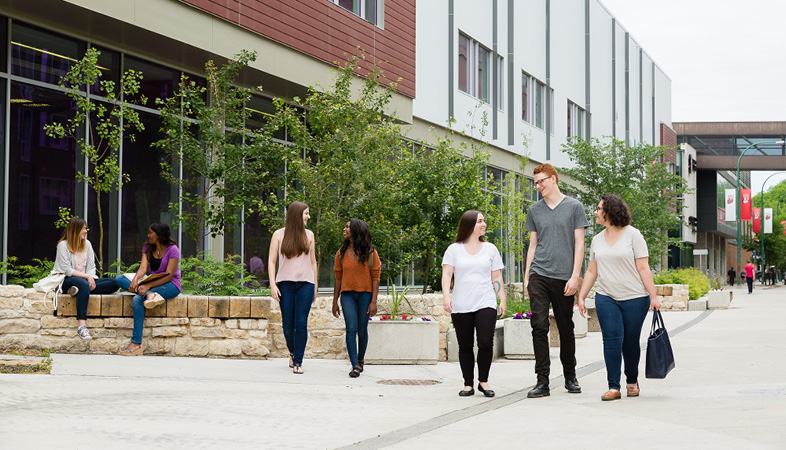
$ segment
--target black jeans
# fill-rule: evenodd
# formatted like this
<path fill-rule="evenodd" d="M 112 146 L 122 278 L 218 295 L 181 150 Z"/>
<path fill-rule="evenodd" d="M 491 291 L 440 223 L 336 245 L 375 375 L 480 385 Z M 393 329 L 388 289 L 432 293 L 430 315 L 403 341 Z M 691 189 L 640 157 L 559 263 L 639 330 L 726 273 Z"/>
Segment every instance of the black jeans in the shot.
<path fill-rule="evenodd" d="M 750 293 L 752 293 L 753 287 L 753 277 L 746 277 L 746 280 L 749 294 Z"/>
<path fill-rule="evenodd" d="M 563 374 L 566 380 L 576 377 L 575 341 L 573 317 L 574 296 L 564 296 L 564 290 L 567 280 L 560 280 L 531 274 L 527 288 L 529 296 L 532 315 L 531 320 L 533 345 L 535 356 L 535 369 L 538 384 L 549 384 L 550 367 L 549 332 L 549 305 L 553 310 L 560 338 L 560 358 L 563 368 Z"/>
<path fill-rule="evenodd" d="M 473 386 L 475 361 L 474 346 L 474 336 L 476 330 L 478 345 L 477 363 L 478 367 L 478 382 L 487 382 L 493 355 L 493 341 L 496 322 L 497 310 L 493 308 L 483 308 L 477 311 L 466 313 L 455 313 L 451 314 L 459 349 L 459 361 L 465 386 Z"/>
<path fill-rule="evenodd" d="M 87 317 L 87 310 L 90 294 L 100 295 L 105 294 L 110 294 L 118 290 L 118 286 L 113 278 L 101 278 L 95 279 L 95 288 L 90 292 L 88 279 L 79 277 L 72 276 L 64 278 L 61 290 L 66 294 L 71 286 L 76 286 L 79 290 L 77 294 L 77 320 L 85 320 Z"/>

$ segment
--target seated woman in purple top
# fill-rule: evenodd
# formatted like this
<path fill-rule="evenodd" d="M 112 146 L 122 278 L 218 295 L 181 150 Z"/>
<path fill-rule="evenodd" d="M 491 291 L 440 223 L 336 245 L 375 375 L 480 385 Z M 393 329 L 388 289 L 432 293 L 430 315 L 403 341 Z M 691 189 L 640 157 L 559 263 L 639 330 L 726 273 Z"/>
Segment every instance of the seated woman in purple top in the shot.
<path fill-rule="evenodd" d="M 140 267 L 131 280 L 123 274 L 114 279 L 119 287 L 136 294 L 133 299 L 133 310 L 134 322 L 131 343 L 119 353 L 125 356 L 138 356 L 143 354 L 142 337 L 145 309 L 153 308 L 180 294 L 181 290 L 179 265 L 180 253 L 175 241 L 170 238 L 171 232 L 169 225 L 163 222 L 156 222 L 151 224 L 148 233 L 148 242 L 144 245 L 142 255 Z M 164 274 L 164 276 L 145 283 L 143 279 L 148 274 Z"/>

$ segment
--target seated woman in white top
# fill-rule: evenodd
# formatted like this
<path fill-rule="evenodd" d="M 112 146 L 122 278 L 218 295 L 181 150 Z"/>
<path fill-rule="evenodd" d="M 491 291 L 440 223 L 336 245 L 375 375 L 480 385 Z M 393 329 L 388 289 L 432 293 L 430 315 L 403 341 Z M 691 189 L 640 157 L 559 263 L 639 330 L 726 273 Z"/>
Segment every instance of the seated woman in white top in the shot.
<path fill-rule="evenodd" d="M 86 223 L 82 218 L 74 217 L 69 222 L 57 246 L 57 252 L 53 270 L 55 272 L 65 274 L 65 278 L 62 284 L 62 291 L 77 297 L 77 316 L 78 324 L 77 333 L 80 338 L 88 340 L 92 338 L 86 326 L 87 310 L 90 294 L 108 294 L 117 291 L 118 287 L 113 278 L 98 278 L 96 274 L 95 256 L 90 241 L 86 239 L 87 231 Z"/>
<path fill-rule="evenodd" d="M 597 279 L 598 283 L 595 296 L 595 306 L 603 337 L 604 354 L 609 390 L 600 397 L 605 401 L 621 399 L 621 364 L 624 359 L 628 398 L 639 396 L 638 371 L 640 356 L 639 339 L 643 323 L 649 308 L 660 309 L 648 261 L 648 247 L 640 231 L 630 225 L 631 217 L 628 207 L 618 195 L 608 194 L 603 196 L 595 212 L 596 222 L 606 228 L 593 238 L 590 250 L 590 262 L 584 277 L 577 305 L 583 317 L 586 311 L 585 298 Z"/>
<path fill-rule="evenodd" d="M 489 388 L 488 377 L 493 355 L 493 340 L 497 314 L 504 316 L 506 309 L 506 300 L 501 271 L 504 267 L 500 254 L 494 245 L 485 241 L 486 224 L 483 215 L 479 211 L 472 210 L 464 212 L 460 220 L 456 240 L 446 251 L 442 261 L 443 273 L 442 277 L 443 307 L 451 315 L 459 347 L 459 361 L 464 380 L 464 389 L 459 392 L 460 397 L 474 395 L 473 381 L 475 364 L 474 345 L 474 336 L 477 331 L 478 345 L 477 361 L 478 369 L 478 389 L 487 397 L 492 397 L 496 394 Z M 453 292 L 451 297 L 451 279 L 454 279 Z M 496 297 L 500 298 L 499 311 L 497 307 Z"/>

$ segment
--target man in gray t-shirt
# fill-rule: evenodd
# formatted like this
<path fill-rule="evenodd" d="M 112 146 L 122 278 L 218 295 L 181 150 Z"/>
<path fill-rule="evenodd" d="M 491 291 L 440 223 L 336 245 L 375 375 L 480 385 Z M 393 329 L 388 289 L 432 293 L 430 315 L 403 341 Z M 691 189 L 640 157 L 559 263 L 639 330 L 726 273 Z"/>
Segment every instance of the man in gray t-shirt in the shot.
<path fill-rule="evenodd" d="M 525 226 L 530 233 L 530 243 L 527 255 L 524 284 L 530 300 L 532 335 L 536 363 L 537 385 L 527 395 L 531 398 L 550 396 L 549 385 L 550 364 L 549 355 L 549 305 L 552 309 L 560 336 L 560 356 L 566 388 L 570 393 L 580 393 L 581 389 L 576 377 L 574 325 L 572 318 L 574 301 L 584 256 L 584 240 L 585 228 L 589 226 L 582 203 L 561 193 L 558 184 L 558 173 L 551 164 L 544 164 L 534 169 L 535 186 L 544 198 L 531 206 L 528 211 Z"/>

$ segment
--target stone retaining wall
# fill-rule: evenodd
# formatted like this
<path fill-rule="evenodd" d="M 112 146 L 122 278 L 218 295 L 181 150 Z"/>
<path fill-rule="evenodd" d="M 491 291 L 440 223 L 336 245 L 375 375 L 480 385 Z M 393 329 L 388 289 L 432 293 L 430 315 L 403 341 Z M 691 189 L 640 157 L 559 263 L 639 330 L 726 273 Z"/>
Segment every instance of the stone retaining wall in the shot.
<path fill-rule="evenodd" d="M 214 297 L 181 295 L 155 308 L 146 311 L 143 335 L 144 354 L 184 356 L 246 358 L 286 357 L 288 353 L 282 331 L 280 310 L 276 301 L 268 297 Z M 51 295 L 45 301 L 44 294 L 18 286 L 0 286 L 0 349 L 49 349 L 54 352 L 112 354 L 125 347 L 130 340 L 133 324 L 130 295 L 94 295 L 90 297 L 87 324 L 94 339 L 87 341 L 76 336 L 76 298 L 65 295 L 59 296 L 57 312 L 53 312 Z M 346 359 L 344 320 L 332 316 L 332 298 L 320 297 L 313 306 L 309 318 L 309 338 L 306 351 L 306 358 Z M 447 360 L 447 331 L 450 327 L 450 316 L 442 308 L 441 294 L 421 295 L 408 295 L 411 305 L 402 304 L 398 313 L 430 318 L 440 323 L 440 360 Z M 390 312 L 390 297 L 382 295 L 378 299 L 380 315 Z"/>

